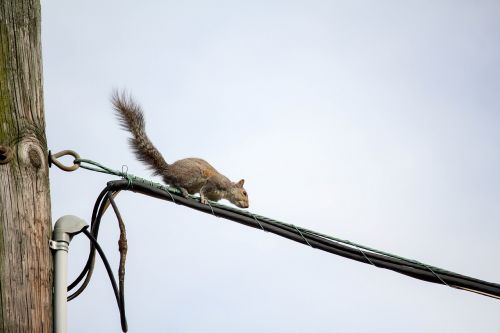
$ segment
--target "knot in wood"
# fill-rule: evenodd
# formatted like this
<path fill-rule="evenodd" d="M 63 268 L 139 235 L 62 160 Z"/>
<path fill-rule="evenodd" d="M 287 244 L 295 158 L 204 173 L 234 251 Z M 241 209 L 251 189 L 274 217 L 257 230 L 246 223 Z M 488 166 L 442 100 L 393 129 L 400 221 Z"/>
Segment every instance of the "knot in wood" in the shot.
<path fill-rule="evenodd" d="M 13 154 L 12 150 L 9 146 L 1 145 L 0 146 L 0 164 L 5 164 L 11 161 L 13 157 Z"/>
<path fill-rule="evenodd" d="M 36 149 L 32 148 L 28 151 L 28 153 L 29 159 L 31 163 L 36 169 L 40 168 L 42 164 L 42 160 L 39 153 Z"/>

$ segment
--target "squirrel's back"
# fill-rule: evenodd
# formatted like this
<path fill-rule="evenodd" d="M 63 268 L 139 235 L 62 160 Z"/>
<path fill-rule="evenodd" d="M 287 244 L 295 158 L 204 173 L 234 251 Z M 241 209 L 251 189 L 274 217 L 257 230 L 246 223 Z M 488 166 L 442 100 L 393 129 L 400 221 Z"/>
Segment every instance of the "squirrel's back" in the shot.
<path fill-rule="evenodd" d="M 149 139 L 146 133 L 144 116 L 140 106 L 132 100 L 132 98 L 124 93 L 120 94 L 117 90 L 112 94 L 112 102 L 121 126 L 132 134 L 132 138 L 129 138 L 129 143 L 133 151 L 138 159 L 148 165 L 155 175 L 160 175 L 165 174 L 167 169 L 169 166 L 161 154 L 152 143 Z"/>
<path fill-rule="evenodd" d="M 123 93 L 114 92 L 112 99 L 113 104 L 119 120 L 123 128 L 131 133 L 130 144 L 134 152 L 138 159 L 146 163 L 155 174 L 163 177 L 164 182 L 178 188 L 186 199 L 191 194 L 200 193 L 200 202 L 208 205 L 208 200 L 218 201 L 225 198 L 240 208 L 248 208 L 248 195 L 243 187 L 244 179 L 234 183 L 220 173 L 205 160 L 198 158 L 187 158 L 176 161 L 169 165 L 162 156 L 149 139 L 145 131 L 145 125 L 144 116 L 140 106 L 133 101 L 131 97 L 127 96 Z"/>

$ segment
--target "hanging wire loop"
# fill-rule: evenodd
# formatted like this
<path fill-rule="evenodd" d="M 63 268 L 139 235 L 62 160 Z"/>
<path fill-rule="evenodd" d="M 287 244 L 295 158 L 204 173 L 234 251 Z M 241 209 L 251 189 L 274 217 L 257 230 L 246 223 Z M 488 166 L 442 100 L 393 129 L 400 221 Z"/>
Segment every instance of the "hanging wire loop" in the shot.
<path fill-rule="evenodd" d="M 79 160 L 80 158 L 79 154 L 72 150 L 64 150 L 57 153 L 53 154 L 49 151 L 49 157 L 48 155 L 49 164 L 50 167 L 52 163 L 57 166 L 61 170 L 69 172 L 77 170 L 80 166 L 80 163 L 76 161 L 75 160 Z M 65 156 L 73 156 L 75 159 L 72 165 L 67 166 L 58 160 L 58 158 Z"/>

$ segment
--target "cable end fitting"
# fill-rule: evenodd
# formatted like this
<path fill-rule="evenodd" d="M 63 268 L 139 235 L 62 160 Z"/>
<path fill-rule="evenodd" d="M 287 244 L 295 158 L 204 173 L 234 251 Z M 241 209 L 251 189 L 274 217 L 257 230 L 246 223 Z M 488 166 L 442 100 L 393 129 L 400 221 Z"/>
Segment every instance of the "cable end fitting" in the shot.
<path fill-rule="evenodd" d="M 58 219 L 55 224 L 53 230 L 52 239 L 57 242 L 59 241 L 63 241 L 69 244 L 73 236 L 81 232 L 88 227 L 87 223 L 82 219 L 76 216 L 70 215 L 65 215 Z"/>

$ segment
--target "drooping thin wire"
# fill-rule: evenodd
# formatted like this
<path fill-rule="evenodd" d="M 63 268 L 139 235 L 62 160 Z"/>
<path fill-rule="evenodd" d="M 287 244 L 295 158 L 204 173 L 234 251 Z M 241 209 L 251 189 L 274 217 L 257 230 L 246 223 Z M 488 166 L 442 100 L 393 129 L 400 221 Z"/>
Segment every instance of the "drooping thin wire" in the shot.
<path fill-rule="evenodd" d="M 97 251 L 103 262 L 109 277 L 115 296 L 120 313 L 121 325 L 123 332 L 128 332 L 128 327 L 125 312 L 124 305 L 121 298 L 120 299 L 120 294 L 118 290 L 117 284 L 110 266 L 109 262 L 106 257 L 102 249 L 96 239 L 88 230 L 84 229 L 83 232 L 89 239 L 94 247 Z"/>
<path fill-rule="evenodd" d="M 115 202 L 113 195 L 110 195 L 108 191 L 108 199 L 112 207 L 119 224 L 120 234 L 119 242 L 120 261 L 119 268 L 118 272 L 119 282 L 120 303 L 122 308 L 125 309 L 124 292 L 125 267 L 125 264 L 128 247 L 127 242 L 125 224 L 122 219 L 121 214 Z M 118 193 L 116 191 L 115 195 Z"/>

